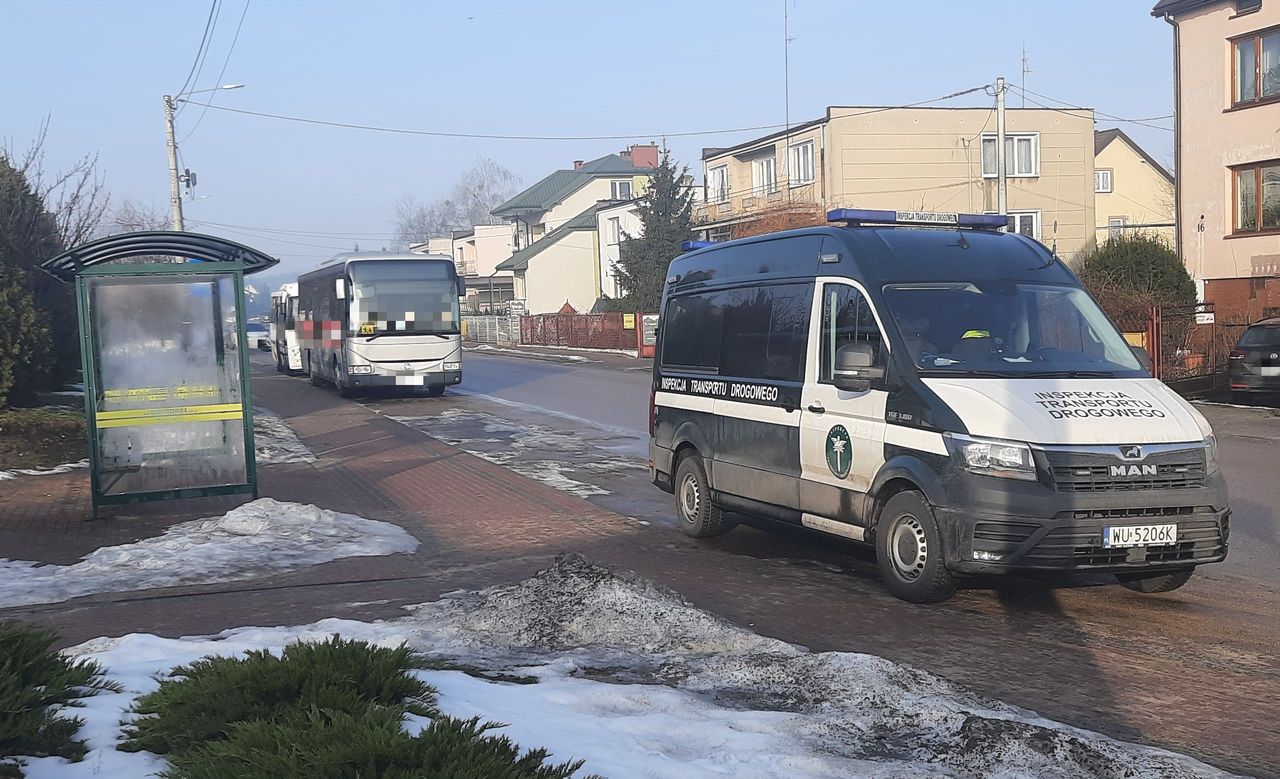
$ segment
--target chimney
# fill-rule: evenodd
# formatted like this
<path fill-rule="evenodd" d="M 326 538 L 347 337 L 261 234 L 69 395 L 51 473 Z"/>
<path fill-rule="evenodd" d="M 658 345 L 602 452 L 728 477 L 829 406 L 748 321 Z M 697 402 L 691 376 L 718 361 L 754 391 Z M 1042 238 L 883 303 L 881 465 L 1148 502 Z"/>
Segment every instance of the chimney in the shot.
<path fill-rule="evenodd" d="M 632 145 L 627 151 L 622 153 L 623 159 L 628 159 L 635 168 L 649 169 L 658 168 L 659 153 L 657 144 L 652 144 Z"/>
<path fill-rule="evenodd" d="M 573 164 L 573 168 L 575 171 L 583 169 L 584 164 L 584 160 L 575 160 Z"/>

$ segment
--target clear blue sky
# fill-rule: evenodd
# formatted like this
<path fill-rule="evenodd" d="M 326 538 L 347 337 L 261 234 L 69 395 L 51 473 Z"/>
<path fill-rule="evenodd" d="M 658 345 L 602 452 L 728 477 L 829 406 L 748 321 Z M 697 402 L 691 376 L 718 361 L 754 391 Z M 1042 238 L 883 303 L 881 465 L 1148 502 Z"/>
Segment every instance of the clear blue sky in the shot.
<path fill-rule="evenodd" d="M 553 135 L 641 134 L 634 141 L 661 140 L 661 133 L 777 124 L 784 120 L 782 0 L 655 0 L 621 3 L 578 0 L 437 2 L 253 0 L 223 82 L 245 82 L 247 88 L 217 94 L 218 103 L 245 109 L 348 122 L 445 131 Z M 919 0 L 915 2 L 788 0 L 791 20 L 791 119 L 817 118 L 827 105 L 896 105 L 929 99 L 1005 77 L 1017 83 L 1024 44 L 1031 60 L 1030 90 L 1129 119 L 1172 114 L 1171 28 L 1149 15 L 1151 0 Z M 5 4 L 5 45 L 0 48 L 0 137 L 22 149 L 49 114 L 48 158 L 53 168 L 88 152 L 97 152 L 111 193 L 168 209 L 161 95 L 178 89 L 189 71 L 209 9 L 206 0 L 111 2 L 44 0 Z M 392 239 L 395 201 L 409 192 L 425 200 L 441 195 L 478 156 L 492 157 L 531 183 L 556 168 L 621 149 L 628 141 L 529 142 L 399 136 L 297 124 L 211 111 L 182 147 L 184 163 L 199 173 L 198 201 L 187 205 L 187 219 L 287 230 L 349 233 L 364 248 L 378 248 Z M 351 239 L 275 234 L 288 240 L 223 233 L 280 256 L 289 270 L 301 270 L 352 244 Z M 245 0 L 224 0 L 199 87 L 214 86 Z M 748 139 L 751 133 L 671 139 L 670 148 L 700 176 L 699 149 Z M 1172 159 L 1172 132 L 1119 124 L 1163 163 Z M 192 129 L 201 109 L 188 105 L 178 118 L 178 138 Z M 975 94 L 953 105 L 989 105 L 989 98 Z"/>

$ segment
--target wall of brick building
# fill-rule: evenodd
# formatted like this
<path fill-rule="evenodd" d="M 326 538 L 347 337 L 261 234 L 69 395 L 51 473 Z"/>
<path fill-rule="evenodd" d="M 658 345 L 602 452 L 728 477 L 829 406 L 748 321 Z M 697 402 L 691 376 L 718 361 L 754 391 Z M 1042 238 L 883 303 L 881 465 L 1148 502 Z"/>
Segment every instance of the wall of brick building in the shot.
<path fill-rule="evenodd" d="M 1280 316 L 1280 276 L 1276 277 L 1209 279 L 1205 281 L 1205 300 L 1214 304 L 1217 321 L 1221 324 L 1246 324 L 1270 316 Z"/>

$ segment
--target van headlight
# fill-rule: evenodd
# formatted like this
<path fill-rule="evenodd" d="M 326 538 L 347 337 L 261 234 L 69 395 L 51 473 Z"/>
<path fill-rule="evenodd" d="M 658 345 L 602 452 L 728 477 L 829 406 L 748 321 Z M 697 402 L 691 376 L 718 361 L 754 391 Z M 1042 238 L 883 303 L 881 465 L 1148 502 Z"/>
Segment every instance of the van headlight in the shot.
<path fill-rule="evenodd" d="M 372 366 L 368 365 L 352 365 L 348 367 L 348 372 L 353 375 L 365 375 L 372 374 L 373 372 Z"/>
<path fill-rule="evenodd" d="M 1215 435 L 1211 434 L 1204 439 L 1206 463 L 1206 474 L 1214 474 L 1218 469 L 1218 447 Z"/>
<path fill-rule="evenodd" d="M 1037 479 L 1036 467 L 1030 447 L 1023 443 L 977 438 L 955 433 L 948 433 L 944 436 L 953 455 L 959 457 L 967 471 L 981 475 L 1032 481 Z"/>

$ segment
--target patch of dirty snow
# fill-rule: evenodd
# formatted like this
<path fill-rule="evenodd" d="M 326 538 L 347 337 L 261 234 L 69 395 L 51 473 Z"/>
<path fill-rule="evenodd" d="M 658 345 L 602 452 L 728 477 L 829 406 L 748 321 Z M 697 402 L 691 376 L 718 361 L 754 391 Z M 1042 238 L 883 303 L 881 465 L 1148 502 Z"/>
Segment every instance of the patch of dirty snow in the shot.
<path fill-rule="evenodd" d="M 670 589 L 569 556 L 520 584 L 451 594 L 440 601 L 413 607 L 407 617 L 380 623 L 332 619 L 290 628 L 238 628 L 210 637 L 167 639 L 145 634 L 92 640 L 65 651 L 100 662 L 125 691 L 89 699 L 81 711 L 90 752 L 84 763 L 70 764 L 59 758 L 30 759 L 29 777 L 134 777 L 164 767 L 154 755 L 116 753 L 113 748 L 133 700 L 157 687 L 156 679 L 170 669 L 210 654 L 237 655 L 258 647 L 278 651 L 292 641 L 321 641 L 334 634 L 390 647 L 403 642 L 429 653 L 450 655 L 478 669 L 505 670 L 536 678 L 537 684 L 512 684 L 454 671 L 419 672 L 440 693 L 439 706 L 447 714 L 509 723 L 500 732 L 525 748 L 546 747 L 554 761 L 584 759 L 583 774 L 652 779 L 710 779 L 728 776 L 820 779 L 930 777 L 953 779 L 1048 777 L 1060 779 L 1206 779 L 1230 776 L 1191 758 L 1123 742 L 1040 718 L 1034 713 L 989 700 L 929 674 L 865 654 L 814 653 L 743 630 L 692 606 Z M 406 725 L 412 732 L 426 724 L 415 718 Z"/>
<path fill-rule="evenodd" d="M 254 436 L 256 459 L 257 464 L 311 463 L 317 460 L 313 452 L 300 440 L 295 432 L 283 418 L 261 409 L 254 409 Z"/>
<path fill-rule="evenodd" d="M 574 472 L 605 475 L 631 470 L 644 470 L 647 466 L 643 460 L 603 452 L 579 432 L 563 432 L 535 424 L 520 424 L 483 412 L 459 409 L 449 409 L 438 415 L 423 417 L 394 416 L 390 418 L 426 433 L 448 444 L 459 447 L 471 454 L 562 491 L 584 498 L 610 494 L 609 490 L 573 477 Z"/>
<path fill-rule="evenodd" d="M 518 355 L 524 357 L 536 359 L 550 359 L 567 362 L 592 362 L 588 357 L 572 354 L 549 354 L 542 352 L 516 349 L 499 347 L 491 344 L 482 343 L 463 347 L 463 351 L 483 352 Z M 554 347 L 538 347 L 550 349 Z"/>
<path fill-rule="evenodd" d="M 85 459 L 72 463 L 67 463 L 45 469 L 40 468 L 30 469 L 16 469 L 0 471 L 0 481 L 14 479 L 20 476 L 36 476 L 66 473 L 75 470 L 86 469 L 90 463 Z"/>
<path fill-rule="evenodd" d="M 101 592 L 115 592 L 181 585 L 231 581 L 290 571 L 342 558 L 414 552 L 419 542 L 397 525 L 305 505 L 264 498 L 241 505 L 221 516 L 176 524 L 157 537 L 122 545 L 97 549 L 71 565 L 45 565 L 29 561 L 0 559 L 0 607 L 50 603 Z"/>

